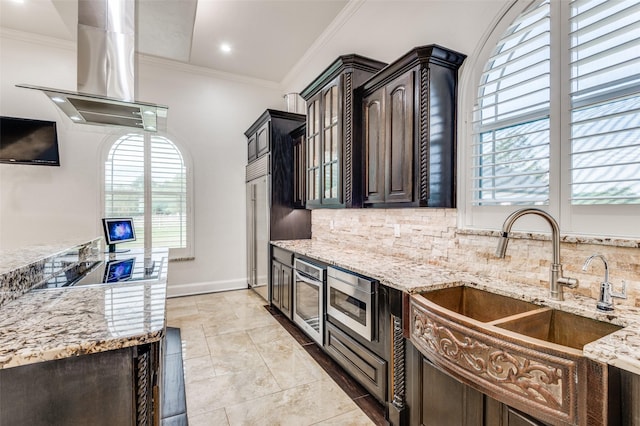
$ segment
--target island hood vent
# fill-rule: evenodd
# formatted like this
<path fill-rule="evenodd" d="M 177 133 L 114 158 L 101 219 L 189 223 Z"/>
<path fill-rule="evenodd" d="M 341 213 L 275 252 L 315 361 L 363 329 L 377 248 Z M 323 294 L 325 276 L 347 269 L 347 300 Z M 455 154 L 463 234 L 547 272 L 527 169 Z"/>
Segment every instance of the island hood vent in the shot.
<path fill-rule="evenodd" d="M 20 84 L 16 86 L 43 91 L 73 122 L 88 124 L 126 126 L 151 131 L 166 130 L 167 106 L 135 101 L 135 0 L 78 0 L 77 75 L 77 92 Z"/>

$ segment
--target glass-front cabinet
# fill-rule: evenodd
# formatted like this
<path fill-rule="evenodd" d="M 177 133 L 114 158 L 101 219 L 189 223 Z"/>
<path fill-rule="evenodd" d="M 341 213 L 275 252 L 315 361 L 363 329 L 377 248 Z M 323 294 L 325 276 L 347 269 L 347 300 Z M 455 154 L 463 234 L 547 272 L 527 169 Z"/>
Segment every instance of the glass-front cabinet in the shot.
<path fill-rule="evenodd" d="M 340 57 L 306 88 L 300 93 L 307 103 L 306 173 L 307 189 L 306 208 L 330 207 L 359 207 L 362 203 L 361 153 L 360 128 L 354 124 L 359 122 L 360 112 L 360 101 L 355 99 L 356 95 L 355 89 L 387 64 L 356 55 L 345 55 Z"/>

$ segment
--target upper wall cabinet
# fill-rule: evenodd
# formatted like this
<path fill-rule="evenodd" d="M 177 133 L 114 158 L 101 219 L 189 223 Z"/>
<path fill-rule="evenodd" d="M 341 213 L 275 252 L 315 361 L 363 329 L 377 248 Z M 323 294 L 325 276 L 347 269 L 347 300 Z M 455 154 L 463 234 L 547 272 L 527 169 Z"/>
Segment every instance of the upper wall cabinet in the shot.
<path fill-rule="evenodd" d="M 327 69 L 300 93 L 307 103 L 307 137 L 305 142 L 306 148 L 306 208 L 331 207 L 360 207 L 362 199 L 361 126 L 361 111 L 359 100 L 355 100 L 355 89 L 387 64 L 357 55 L 344 55 L 335 60 Z"/>
<path fill-rule="evenodd" d="M 408 206 L 455 207 L 455 182 L 457 70 L 467 56 L 435 45 L 415 48 L 374 76 L 362 85 L 363 161 L 364 176 L 363 202 L 365 207 L 401 207 Z"/>
<path fill-rule="evenodd" d="M 305 208 L 306 196 L 306 157 L 305 153 L 306 147 L 305 141 L 306 131 L 306 122 L 291 132 L 291 138 L 293 142 L 293 183 L 294 187 L 293 196 L 293 204 L 295 208 Z"/>

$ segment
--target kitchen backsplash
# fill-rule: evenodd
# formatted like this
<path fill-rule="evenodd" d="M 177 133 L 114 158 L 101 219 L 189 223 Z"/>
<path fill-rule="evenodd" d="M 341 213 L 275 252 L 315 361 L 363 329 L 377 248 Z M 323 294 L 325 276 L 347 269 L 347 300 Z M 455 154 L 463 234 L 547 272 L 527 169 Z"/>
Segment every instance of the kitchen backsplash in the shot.
<path fill-rule="evenodd" d="M 457 209 L 402 209 L 317 209 L 312 211 L 312 234 L 314 239 L 344 244 L 357 245 L 364 250 L 394 255 L 443 266 L 533 285 L 548 287 L 549 267 L 551 260 L 551 245 L 549 235 L 541 234 L 527 234 L 514 232 L 505 259 L 496 258 L 494 254 L 497 246 L 497 232 L 457 230 Z M 576 292 L 593 298 L 598 299 L 600 284 L 604 276 L 604 265 L 598 260 L 592 262 L 587 272 L 582 272 L 582 266 L 586 258 L 597 252 L 605 256 L 609 265 L 610 279 L 614 286 L 614 291 L 620 291 L 623 279 L 627 284 L 628 299 L 624 300 L 615 299 L 613 303 L 640 306 L 640 241 L 624 240 L 604 245 L 597 237 L 562 237 L 561 258 L 565 275 L 579 279 L 581 285 L 576 289 L 566 289 L 567 292 Z"/>

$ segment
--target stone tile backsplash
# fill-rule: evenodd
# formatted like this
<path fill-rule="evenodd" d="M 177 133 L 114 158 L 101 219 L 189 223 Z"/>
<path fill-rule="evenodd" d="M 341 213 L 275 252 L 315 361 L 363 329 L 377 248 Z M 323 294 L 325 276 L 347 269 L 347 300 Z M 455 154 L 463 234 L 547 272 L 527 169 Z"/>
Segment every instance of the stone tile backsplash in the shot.
<path fill-rule="evenodd" d="M 312 234 L 314 239 L 341 244 L 357 246 L 366 251 L 389 254 L 427 263 L 537 286 L 547 287 L 551 260 L 551 250 L 550 235 L 513 233 L 505 259 L 496 258 L 494 254 L 497 244 L 497 232 L 457 230 L 457 209 L 402 209 L 317 209 L 312 211 Z M 604 265 L 598 260 L 594 260 L 585 273 L 581 270 L 587 256 L 597 253 L 605 255 L 609 265 L 610 279 L 616 292 L 620 290 L 623 279 L 627 284 L 627 300 L 614 299 L 614 303 L 640 307 L 640 241 L 621 240 L 608 245 L 601 244 L 603 239 L 571 236 L 562 238 L 561 257 L 565 275 L 579 279 L 579 288 L 566 290 L 594 298 L 594 306 L 604 274 Z"/>

